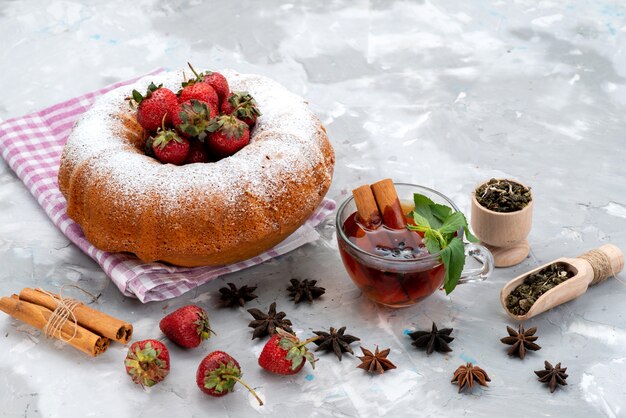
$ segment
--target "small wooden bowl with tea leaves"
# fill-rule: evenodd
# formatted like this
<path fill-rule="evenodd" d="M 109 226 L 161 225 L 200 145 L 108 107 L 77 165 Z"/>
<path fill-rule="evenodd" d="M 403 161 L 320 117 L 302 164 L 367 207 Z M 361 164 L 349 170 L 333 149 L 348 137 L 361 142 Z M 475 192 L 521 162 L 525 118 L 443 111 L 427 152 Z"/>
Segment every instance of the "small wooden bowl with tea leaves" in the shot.
<path fill-rule="evenodd" d="M 531 230 L 532 220 L 533 197 L 530 188 L 517 181 L 508 179 L 492 179 L 478 186 L 472 194 L 471 213 L 471 225 L 474 233 L 493 254 L 496 267 L 508 267 L 518 264 L 528 256 L 530 248 L 526 238 Z"/>

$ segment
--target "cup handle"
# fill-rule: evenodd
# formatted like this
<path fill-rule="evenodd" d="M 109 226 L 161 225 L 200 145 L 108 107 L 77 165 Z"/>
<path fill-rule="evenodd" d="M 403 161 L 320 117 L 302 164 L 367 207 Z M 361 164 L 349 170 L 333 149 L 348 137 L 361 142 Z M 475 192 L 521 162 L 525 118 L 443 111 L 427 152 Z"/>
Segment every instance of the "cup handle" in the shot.
<path fill-rule="evenodd" d="M 458 283 L 461 284 L 482 281 L 488 278 L 491 274 L 494 268 L 494 261 L 492 253 L 485 247 L 481 245 L 472 243 L 465 243 L 465 251 L 466 257 L 472 257 L 478 260 L 483 265 L 479 268 L 469 269 L 462 271 L 461 276 Z"/>

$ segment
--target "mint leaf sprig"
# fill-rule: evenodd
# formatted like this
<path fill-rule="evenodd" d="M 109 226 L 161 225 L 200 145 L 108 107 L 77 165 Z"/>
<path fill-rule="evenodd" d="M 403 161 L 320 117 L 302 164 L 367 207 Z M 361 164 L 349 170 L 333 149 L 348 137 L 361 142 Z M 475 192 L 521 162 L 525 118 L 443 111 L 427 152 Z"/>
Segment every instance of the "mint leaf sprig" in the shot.
<path fill-rule="evenodd" d="M 433 202 L 430 198 L 415 192 L 414 197 L 415 209 L 408 214 L 414 220 L 416 225 L 407 224 L 408 229 L 424 233 L 423 242 L 430 254 L 438 253 L 445 268 L 444 288 L 447 294 L 451 293 L 458 283 L 465 263 L 465 252 L 462 238 L 454 234 L 462 228 L 468 240 L 472 242 L 479 241 L 469 230 L 466 218 L 462 212 L 453 212 L 452 208 Z"/>

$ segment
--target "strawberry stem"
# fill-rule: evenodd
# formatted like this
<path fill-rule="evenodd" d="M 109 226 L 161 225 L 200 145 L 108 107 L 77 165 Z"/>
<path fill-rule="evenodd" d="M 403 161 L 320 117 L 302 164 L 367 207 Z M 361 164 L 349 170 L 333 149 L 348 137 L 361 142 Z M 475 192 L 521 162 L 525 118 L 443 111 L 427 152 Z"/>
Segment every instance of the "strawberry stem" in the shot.
<path fill-rule="evenodd" d="M 250 393 L 254 396 L 259 403 L 260 407 L 264 405 L 262 400 L 252 388 L 242 380 L 237 377 L 233 375 L 222 375 L 223 378 L 227 378 L 232 379 L 243 385 L 246 389 L 248 389 Z"/>
<path fill-rule="evenodd" d="M 241 102 L 235 107 L 231 113 L 234 113 L 239 109 L 248 104 L 252 101 L 252 97 L 249 97 L 251 98 L 245 100 Z"/>
<path fill-rule="evenodd" d="M 188 65 L 191 70 L 197 79 L 201 78 L 200 77 L 191 64 L 188 61 Z"/>
<path fill-rule="evenodd" d="M 307 344 L 317 340 L 321 337 L 320 336 L 316 336 L 311 338 L 310 338 L 301 342 L 297 345 L 297 347 L 301 347 L 307 345 Z"/>

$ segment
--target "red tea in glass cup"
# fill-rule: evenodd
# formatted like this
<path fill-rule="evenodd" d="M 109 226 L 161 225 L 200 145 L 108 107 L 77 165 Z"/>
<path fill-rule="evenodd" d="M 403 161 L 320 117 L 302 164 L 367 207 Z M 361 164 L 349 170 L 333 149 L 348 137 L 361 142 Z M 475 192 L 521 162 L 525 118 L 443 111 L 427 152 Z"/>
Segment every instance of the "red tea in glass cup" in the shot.
<path fill-rule="evenodd" d="M 402 307 L 411 306 L 430 295 L 443 284 L 446 269 L 440 260 L 439 254 L 429 254 L 424 245 L 420 233 L 406 229 L 396 230 L 382 225 L 375 229 L 368 229 L 359 222 L 353 197 L 349 197 L 339 208 L 336 217 L 336 227 L 339 250 L 345 267 L 352 280 L 362 292 L 375 302 L 390 307 Z M 413 209 L 413 193 L 419 193 L 428 197 L 435 202 L 451 207 L 455 212 L 459 210 L 453 202 L 441 193 L 425 187 L 402 183 L 394 183 L 405 215 Z M 465 253 L 483 263 L 481 268 L 463 271 L 459 284 L 485 280 L 493 269 L 493 256 L 484 246 L 473 244 L 465 244 Z M 463 228 L 456 233 L 463 237 Z M 414 222 L 407 217 L 408 224 Z"/>

